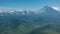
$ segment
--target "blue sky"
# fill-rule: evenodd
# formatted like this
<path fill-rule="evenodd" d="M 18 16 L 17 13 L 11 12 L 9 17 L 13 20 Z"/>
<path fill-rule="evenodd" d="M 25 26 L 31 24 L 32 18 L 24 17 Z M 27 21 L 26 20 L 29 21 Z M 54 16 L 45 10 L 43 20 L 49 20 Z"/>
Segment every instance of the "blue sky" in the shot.
<path fill-rule="evenodd" d="M 31 10 L 35 9 L 39 9 L 45 6 L 45 5 L 52 6 L 56 6 L 60 7 L 60 0 L 0 0 L 0 8 L 10 8 L 23 9 L 31 9 Z"/>

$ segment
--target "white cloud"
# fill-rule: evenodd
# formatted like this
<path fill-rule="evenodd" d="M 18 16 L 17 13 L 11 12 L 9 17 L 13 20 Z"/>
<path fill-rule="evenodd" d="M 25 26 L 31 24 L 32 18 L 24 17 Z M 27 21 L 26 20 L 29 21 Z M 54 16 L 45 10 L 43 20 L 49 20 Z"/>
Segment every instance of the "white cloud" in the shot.
<path fill-rule="evenodd" d="M 51 7 L 54 9 L 60 11 L 60 8 L 58 7 Z"/>

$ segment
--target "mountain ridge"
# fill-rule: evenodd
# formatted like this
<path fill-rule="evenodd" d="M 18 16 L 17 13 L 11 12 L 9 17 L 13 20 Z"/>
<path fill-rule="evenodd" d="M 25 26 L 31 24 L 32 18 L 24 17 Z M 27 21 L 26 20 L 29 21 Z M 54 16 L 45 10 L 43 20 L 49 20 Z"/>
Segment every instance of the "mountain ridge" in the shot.
<path fill-rule="evenodd" d="M 25 13 L 23 12 L 29 13 L 30 11 L 38 14 L 39 13 L 41 13 L 45 10 L 49 11 L 47 10 L 53 10 L 58 11 L 53 8 L 48 6 L 44 6 L 44 7 L 39 10 L 39 9 L 35 11 L 29 10 L 10 10 L 6 9 L 8 10 L 2 9 L 0 9 L 0 13 L 12 13 L 16 12 L 16 13 L 20 12 L 21 13 Z"/>

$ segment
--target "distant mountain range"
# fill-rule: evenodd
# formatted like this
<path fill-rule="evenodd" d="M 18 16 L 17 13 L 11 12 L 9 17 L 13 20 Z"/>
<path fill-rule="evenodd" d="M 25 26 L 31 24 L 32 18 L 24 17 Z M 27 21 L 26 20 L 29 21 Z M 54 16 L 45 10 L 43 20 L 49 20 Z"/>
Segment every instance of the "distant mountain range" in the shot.
<path fill-rule="evenodd" d="M 60 34 L 60 26 L 59 28 L 60 24 L 60 11 L 59 10 L 55 10 L 57 9 L 52 7 L 46 6 L 40 9 L 35 11 L 29 10 L 8 10 L 0 9 L 0 34 Z"/>

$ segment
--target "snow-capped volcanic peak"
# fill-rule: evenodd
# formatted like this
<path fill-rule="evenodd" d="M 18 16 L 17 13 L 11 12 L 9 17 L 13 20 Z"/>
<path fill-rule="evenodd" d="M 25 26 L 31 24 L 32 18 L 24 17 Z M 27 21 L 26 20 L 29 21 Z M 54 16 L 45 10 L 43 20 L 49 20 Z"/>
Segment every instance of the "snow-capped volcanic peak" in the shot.
<path fill-rule="evenodd" d="M 54 9 L 60 11 L 60 8 L 58 7 L 51 7 Z"/>

